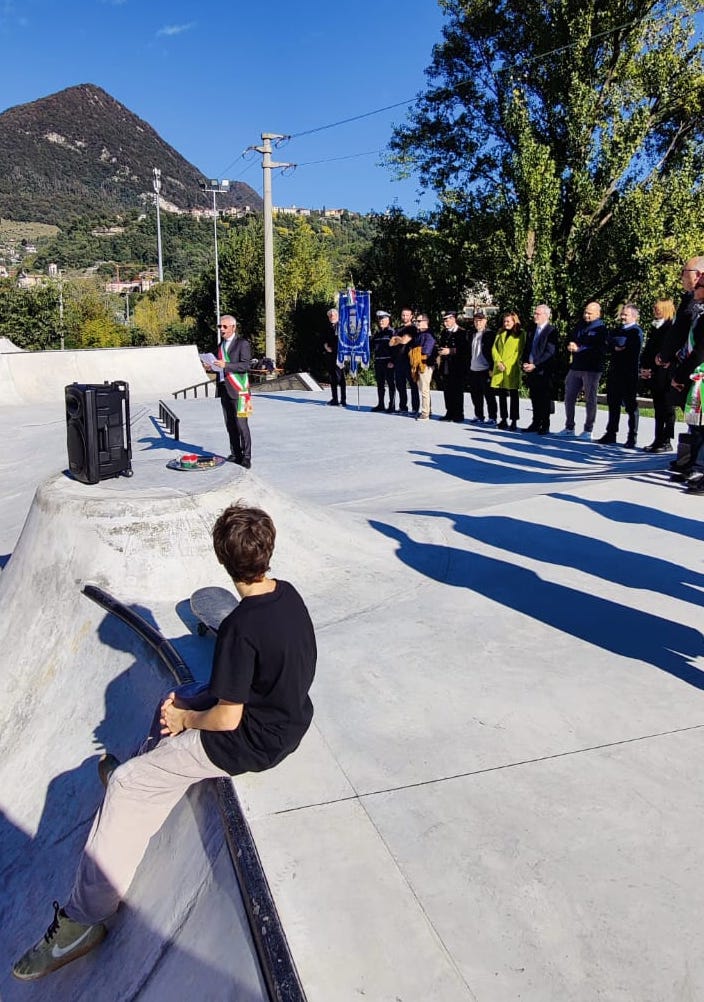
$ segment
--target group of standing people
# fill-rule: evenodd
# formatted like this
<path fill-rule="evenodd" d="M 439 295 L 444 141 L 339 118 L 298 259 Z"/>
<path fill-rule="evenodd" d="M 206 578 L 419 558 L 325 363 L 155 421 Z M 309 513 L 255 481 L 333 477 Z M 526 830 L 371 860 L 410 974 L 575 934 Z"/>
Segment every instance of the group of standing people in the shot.
<path fill-rule="evenodd" d="M 443 393 L 445 414 L 439 419 L 459 423 L 465 421 L 465 392 L 468 387 L 476 416 L 470 422 L 517 431 L 521 377 L 527 383 L 533 404 L 533 421 L 527 430 L 543 434 L 548 432 L 552 397 L 552 362 L 557 349 L 557 331 L 550 322 L 550 309 L 541 304 L 534 312 L 534 326 L 526 338 L 517 314 L 511 310 L 503 315 L 501 329 L 497 334 L 488 330 L 486 314 L 481 310 L 474 311 L 472 332 L 459 326 L 457 312 L 450 310 L 442 314 L 442 329 L 436 336 L 431 332 L 428 315 L 405 308 L 401 311 L 401 325 L 392 329 L 390 313 L 383 310 L 376 311 L 377 331 L 371 336 L 378 401 L 374 411 L 411 413 L 419 420 L 430 419 L 430 386 L 434 376 Z M 338 384 L 331 379 L 332 405 L 336 405 Z M 334 379 L 339 380 L 342 369 L 338 368 Z"/>
<path fill-rule="evenodd" d="M 430 387 L 434 377 L 444 396 L 445 413 L 439 420 L 464 422 L 465 392 L 468 388 L 475 414 L 469 423 L 545 435 L 549 433 L 554 396 L 555 371 L 559 356 L 559 341 L 548 304 L 539 304 L 533 311 L 532 324 L 525 331 L 515 310 L 503 312 L 499 331 L 491 332 L 484 311 L 474 311 L 471 332 L 459 326 L 457 312 L 450 310 L 442 314 L 442 328 L 436 336 L 430 330 L 429 315 L 402 308 L 399 327 L 393 328 L 388 310 L 376 311 L 377 329 L 371 338 L 378 402 L 372 411 L 409 414 L 423 421 L 431 417 Z M 627 414 L 627 432 L 623 448 L 636 449 L 639 421 L 638 388 L 641 380 L 651 389 L 655 419 L 655 435 L 645 452 L 664 453 L 673 450 L 676 407 L 685 407 L 693 379 L 704 380 L 704 255 L 690 259 L 682 269 L 683 296 L 678 308 L 670 298 L 654 302 L 652 325 L 646 338 L 635 303 L 627 303 L 620 308 L 618 326 L 609 329 L 603 319 L 601 303 L 589 302 L 568 340 L 569 366 L 565 380 L 565 425 L 559 436 L 593 441 L 599 385 L 606 370 L 607 426 L 597 442 L 602 445 L 616 445 L 622 410 Z M 684 481 L 689 490 L 704 494 L 704 456 L 700 403 L 698 421 L 688 414 L 691 448 L 669 465 L 675 477 Z M 329 310 L 330 332 L 324 342 L 329 364 L 332 405 L 346 404 L 344 369 L 337 364 L 337 310 Z M 531 424 L 519 429 L 521 384 L 528 388 L 532 409 Z M 582 431 L 576 431 L 575 410 L 580 393 L 585 397 L 585 419 Z"/>

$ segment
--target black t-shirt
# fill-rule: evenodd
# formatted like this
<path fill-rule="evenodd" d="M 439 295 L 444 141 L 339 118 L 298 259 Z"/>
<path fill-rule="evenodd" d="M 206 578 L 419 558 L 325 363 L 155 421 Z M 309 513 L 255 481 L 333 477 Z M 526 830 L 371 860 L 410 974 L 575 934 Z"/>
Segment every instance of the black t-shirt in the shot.
<path fill-rule="evenodd" d="M 203 747 L 212 762 L 232 775 L 248 771 L 261 771 L 275 765 L 297 747 L 310 724 L 313 714 L 313 706 L 308 693 L 314 678 L 317 652 L 314 630 L 307 608 L 297 591 L 288 582 L 277 580 L 275 589 L 269 593 L 244 598 L 222 624 L 218 632 L 209 690 L 212 696 L 232 702 L 244 704 L 243 718 L 235 731 L 200 731 Z"/>

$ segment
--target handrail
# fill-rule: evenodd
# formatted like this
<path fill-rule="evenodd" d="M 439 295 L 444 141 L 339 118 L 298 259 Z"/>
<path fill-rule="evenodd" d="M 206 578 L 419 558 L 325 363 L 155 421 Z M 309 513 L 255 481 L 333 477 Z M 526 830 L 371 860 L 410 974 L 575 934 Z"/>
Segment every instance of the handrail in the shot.
<path fill-rule="evenodd" d="M 199 389 L 205 387 L 205 396 L 208 397 L 211 385 L 215 386 L 216 384 L 214 380 L 206 380 L 206 381 L 189 386 L 177 391 L 173 391 L 172 395 L 176 400 L 182 395 L 185 400 L 189 391 L 194 390 L 194 397 L 197 398 Z"/>
<path fill-rule="evenodd" d="M 172 410 L 166 405 L 164 401 L 159 400 L 159 420 L 167 426 L 169 433 L 173 434 L 175 441 L 180 441 L 180 420 Z"/>

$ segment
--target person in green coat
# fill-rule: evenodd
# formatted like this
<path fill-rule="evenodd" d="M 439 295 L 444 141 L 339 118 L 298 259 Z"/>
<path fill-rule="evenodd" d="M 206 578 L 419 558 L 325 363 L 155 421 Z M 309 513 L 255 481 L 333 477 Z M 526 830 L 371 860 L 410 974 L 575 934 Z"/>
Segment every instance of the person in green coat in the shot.
<path fill-rule="evenodd" d="M 521 376 L 521 361 L 525 344 L 525 337 L 518 314 L 510 311 L 503 314 L 502 327 L 495 339 L 492 350 L 493 366 L 493 374 L 491 380 L 491 387 L 496 396 L 500 414 L 499 429 L 517 430 L 517 423 L 519 419 L 519 391 Z M 510 415 L 508 406 L 510 400 Z"/>

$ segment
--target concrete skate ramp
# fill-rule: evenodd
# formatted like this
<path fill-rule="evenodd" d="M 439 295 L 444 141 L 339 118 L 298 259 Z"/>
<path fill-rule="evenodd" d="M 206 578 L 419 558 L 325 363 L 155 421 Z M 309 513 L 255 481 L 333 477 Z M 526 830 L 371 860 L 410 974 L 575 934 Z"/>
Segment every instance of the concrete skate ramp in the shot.
<path fill-rule="evenodd" d="M 132 398 L 151 400 L 203 381 L 205 377 L 195 345 L 180 345 L 67 351 L 7 352 L 0 353 L 0 406 L 49 402 L 63 399 L 65 386 L 70 383 L 101 383 L 105 381 L 122 380 L 128 382 Z"/>
<path fill-rule="evenodd" d="M 170 631 L 179 632 L 181 652 L 198 678 L 207 670 L 213 643 L 190 634 L 173 609 L 197 587 L 215 581 L 227 584 L 213 557 L 208 531 L 215 512 L 229 502 L 229 490 L 197 500 L 168 491 L 118 493 L 102 484 L 88 489 L 60 475 L 48 480 L 37 492 L 17 547 L 0 583 L 3 700 L 0 715 L 0 843 L 2 847 L 0 915 L 0 996 L 3 1000 L 47 998 L 48 982 L 24 986 L 10 978 L 9 965 L 44 931 L 52 917 L 51 899 L 66 900 L 79 852 L 102 796 L 96 773 L 97 754 L 106 746 L 124 759 L 145 735 L 156 700 L 171 687 L 151 653 L 129 629 L 81 595 L 80 586 L 87 577 L 122 597 L 149 620 L 155 607 L 171 612 Z M 185 998 L 256 1000 L 266 998 L 211 784 L 201 784 L 176 809 L 162 831 L 153 841 L 102 949 L 52 976 L 51 995 L 63 999 L 144 999 Z"/>
<path fill-rule="evenodd" d="M 198 801 L 170 820 L 130 889 L 127 915 L 118 914 L 102 949 L 34 988 L 9 983 L 8 964 L 48 925 L 51 899 L 64 897 L 91 814 L 98 800 L 93 737 L 122 751 L 144 728 L 154 689 L 151 659 L 131 634 L 78 594 L 87 578 L 153 617 L 194 669 L 205 667 L 211 648 L 181 616 L 184 596 L 197 584 L 226 584 L 210 553 L 208 531 L 216 510 L 238 497 L 271 511 L 279 531 L 272 572 L 299 585 L 315 622 L 319 654 L 313 725 L 296 753 L 271 772 L 237 778 L 237 788 L 309 1002 L 402 999 L 406 1002 L 592 1002 L 655 1002 L 704 999 L 704 963 L 696 938 L 681 932 L 701 927 L 704 893 L 700 762 L 704 747 L 704 639 L 701 632 L 704 558 L 700 497 L 686 494 L 663 473 L 663 457 L 589 442 L 372 413 L 376 389 L 361 387 L 359 407 L 328 408 L 326 393 L 263 394 L 255 403 L 253 470 L 226 465 L 202 475 L 165 471 L 177 452 L 221 449 L 224 432 L 217 399 L 177 401 L 184 441 L 175 444 L 137 407 L 133 412 L 134 478 L 84 487 L 50 475 L 64 459 L 63 415 L 51 426 L 30 407 L 0 411 L 5 481 L 29 509 L 24 457 L 29 453 L 43 483 L 21 537 L 1 516 L 13 507 L 0 496 L 0 537 L 9 560 L 0 582 L 0 805 L 3 810 L 0 995 L 4 998 L 251 998 L 251 980 L 238 968 L 230 995 L 222 975 L 223 933 L 230 885 Z M 644 418 L 641 441 L 649 442 L 653 419 Z M 554 428 L 565 420 L 559 403 Z"/>

